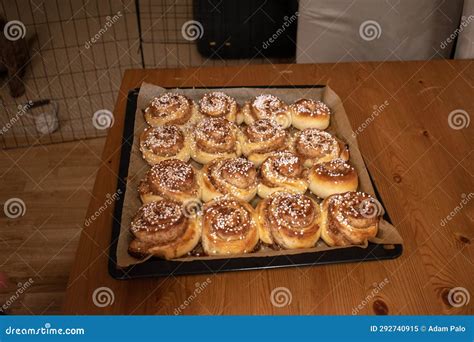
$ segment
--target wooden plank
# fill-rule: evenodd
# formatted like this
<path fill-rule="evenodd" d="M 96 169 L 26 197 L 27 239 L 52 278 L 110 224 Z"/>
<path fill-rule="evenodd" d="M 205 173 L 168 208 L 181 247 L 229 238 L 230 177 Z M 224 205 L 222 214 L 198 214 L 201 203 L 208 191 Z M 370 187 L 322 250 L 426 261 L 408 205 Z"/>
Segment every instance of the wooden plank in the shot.
<path fill-rule="evenodd" d="M 71 267 L 81 232 L 81 224 L 84 220 L 95 177 L 95 173 L 101 161 L 100 154 L 105 142 L 105 138 L 3 151 L 0 152 L 0 182 L 2 207 L 0 221 L 0 307 L 7 303 L 7 312 L 13 314 L 59 314 L 61 309 Z M 25 204 L 25 212 L 24 216 L 13 219 L 4 214 L 3 205 L 9 198 L 20 198 Z M 31 277 L 32 283 L 23 294 L 8 304 L 11 298 L 16 295 L 20 284 L 27 284 Z"/>

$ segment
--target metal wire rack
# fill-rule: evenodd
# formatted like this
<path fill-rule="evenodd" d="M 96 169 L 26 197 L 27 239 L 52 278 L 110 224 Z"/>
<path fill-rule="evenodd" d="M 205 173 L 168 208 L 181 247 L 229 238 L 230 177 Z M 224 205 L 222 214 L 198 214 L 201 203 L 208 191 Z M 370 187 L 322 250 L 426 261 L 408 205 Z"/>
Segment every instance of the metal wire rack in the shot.
<path fill-rule="evenodd" d="M 107 134 L 107 129 L 113 122 L 113 116 L 104 124 L 96 120 L 98 115 L 110 115 L 118 92 L 123 72 L 130 68 L 157 68 L 268 63 L 269 59 L 259 58 L 237 60 L 209 59 L 200 55 L 195 42 L 185 39 L 182 34 L 182 26 L 193 18 L 193 0 L 4 0 L 0 5 L 0 15 L 8 22 L 17 21 L 22 24 L 29 48 L 29 60 L 24 78 L 26 94 L 14 99 L 10 94 L 7 82 L 8 77 L 4 77 L 0 87 L 0 146 L 4 149 L 101 137 Z M 288 60 L 271 60 L 271 62 L 288 62 Z M 55 126 L 57 119 L 57 129 L 51 132 Z"/>

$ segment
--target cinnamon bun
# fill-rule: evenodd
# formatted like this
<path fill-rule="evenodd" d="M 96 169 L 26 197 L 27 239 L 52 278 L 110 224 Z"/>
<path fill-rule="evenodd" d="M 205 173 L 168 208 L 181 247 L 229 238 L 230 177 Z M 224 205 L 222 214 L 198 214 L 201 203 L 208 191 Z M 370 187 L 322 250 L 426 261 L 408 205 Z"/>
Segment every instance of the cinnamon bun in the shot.
<path fill-rule="evenodd" d="M 137 257 L 142 258 L 151 255 L 157 256 L 166 259 L 171 259 L 180 257 L 188 253 L 195 248 L 199 241 L 201 234 L 201 225 L 196 215 L 185 215 L 181 203 L 165 199 L 145 204 L 140 208 L 132 220 L 130 230 L 134 239 L 130 242 L 128 250 L 131 255 Z"/>
<path fill-rule="evenodd" d="M 243 119 L 247 125 L 251 125 L 255 121 L 259 119 L 266 118 L 272 119 L 285 129 L 291 125 L 291 113 L 288 105 L 279 98 L 270 94 L 263 94 L 255 97 L 252 101 L 245 104 L 242 110 Z"/>
<path fill-rule="evenodd" d="M 221 197 L 205 204 L 202 217 L 202 245 L 205 252 L 209 255 L 216 255 L 239 254 L 248 253 L 253 251 L 259 240 L 258 233 L 255 221 L 255 213 L 253 207 L 248 203 L 232 197 Z"/>
<path fill-rule="evenodd" d="M 239 138 L 243 154 L 258 167 L 272 152 L 286 150 L 289 144 L 288 133 L 272 119 L 260 119 L 253 122 L 251 125 L 242 127 Z"/>
<path fill-rule="evenodd" d="M 349 151 L 347 146 L 335 137 L 329 133 L 315 128 L 308 128 L 301 131 L 297 132 L 294 138 L 293 145 L 294 152 L 304 160 L 304 164 L 306 167 L 310 167 L 315 164 L 324 162 L 339 158 L 347 161 L 349 158 Z"/>
<path fill-rule="evenodd" d="M 338 158 L 331 161 L 317 164 L 311 169 L 308 176 L 309 184 L 309 188 L 311 192 L 319 197 L 324 198 L 334 194 L 357 190 L 358 184 L 358 176 L 355 168 L 345 161 L 339 158 Z"/>
<path fill-rule="evenodd" d="M 239 110 L 238 105 L 235 99 L 222 92 L 213 92 L 207 93 L 199 100 L 199 113 L 205 117 L 219 117 L 224 118 L 232 122 L 236 121 L 238 110 Z"/>
<path fill-rule="evenodd" d="M 190 121 L 192 118 L 196 119 L 196 111 L 194 103 L 192 100 L 181 94 L 175 93 L 164 93 L 159 96 L 154 98 L 149 105 L 144 111 L 144 115 L 145 119 L 150 126 L 155 127 L 167 124 L 183 125 Z"/>
<path fill-rule="evenodd" d="M 260 168 L 260 182 L 258 185 L 258 195 L 263 198 L 270 196 L 273 192 L 284 191 L 293 192 L 302 194 L 307 190 L 308 186 L 306 172 L 303 167 L 303 164 L 298 156 L 290 152 L 278 152 L 268 157 L 262 164 Z"/>
<path fill-rule="evenodd" d="M 178 159 L 169 159 L 162 161 L 155 165 L 149 170 L 144 178 L 140 183 L 138 189 L 142 202 L 146 203 L 163 199 L 168 199 L 180 202 L 184 202 L 192 200 L 196 201 L 200 199 L 200 180 L 196 170 L 190 165 Z"/>
<path fill-rule="evenodd" d="M 196 125 L 191 143 L 191 157 L 197 162 L 204 164 L 208 163 L 214 159 L 221 157 L 229 158 L 241 156 L 241 149 L 240 144 L 237 140 L 237 126 L 233 123 L 223 118 L 205 118 Z"/>
<path fill-rule="evenodd" d="M 201 171 L 202 197 L 203 201 L 206 202 L 223 195 L 231 195 L 237 198 L 245 201 L 249 201 L 254 198 L 257 192 L 257 171 L 253 163 L 243 158 L 219 158 L 205 165 Z"/>
<path fill-rule="evenodd" d="M 144 158 L 151 166 L 163 160 L 173 158 L 179 159 L 184 161 L 188 161 L 190 157 L 190 144 L 189 139 L 177 125 L 164 125 L 166 126 L 152 127 L 147 127 L 140 136 L 140 150 Z"/>
<path fill-rule="evenodd" d="M 275 244 L 286 249 L 309 248 L 314 247 L 320 237 L 321 231 L 320 225 L 321 215 L 319 204 L 309 197 L 301 194 L 282 192 L 276 192 L 269 197 L 259 202 L 256 209 L 257 219 L 257 224 L 261 241 L 267 244 Z"/>
<path fill-rule="evenodd" d="M 316 101 L 311 99 L 300 99 L 290 106 L 292 118 L 292 125 L 296 128 L 301 130 L 307 128 L 316 128 L 322 130 L 326 129 L 330 123 L 330 116 L 331 112 L 328 106 L 324 103 L 320 101 Z"/>
<path fill-rule="evenodd" d="M 340 194 L 335 194 L 328 197 L 322 202 L 322 239 L 330 246 L 337 246 L 358 245 L 365 244 L 369 240 L 377 235 L 380 218 L 383 210 L 379 202 L 374 198 L 368 194 L 360 192 L 351 192 Z"/>

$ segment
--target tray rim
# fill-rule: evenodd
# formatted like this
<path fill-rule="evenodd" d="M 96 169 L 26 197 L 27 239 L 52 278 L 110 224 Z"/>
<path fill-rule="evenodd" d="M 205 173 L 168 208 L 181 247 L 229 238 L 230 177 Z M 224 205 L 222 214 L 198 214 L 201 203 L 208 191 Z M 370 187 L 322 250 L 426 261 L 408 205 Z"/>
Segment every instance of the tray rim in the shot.
<path fill-rule="evenodd" d="M 393 248 L 388 249 L 379 244 L 369 243 L 368 248 L 352 247 L 334 250 L 275 256 L 185 261 L 165 260 L 153 257 L 142 263 L 125 267 L 118 267 L 116 254 L 121 226 L 122 209 L 126 190 L 126 181 L 131 151 L 131 145 L 123 143 L 134 136 L 134 126 L 139 87 L 128 91 L 125 115 L 117 183 L 116 192 L 120 194 L 114 205 L 111 238 L 111 243 L 109 250 L 108 272 L 114 279 L 125 280 L 141 278 L 175 276 L 180 275 L 213 274 L 223 272 L 256 270 L 289 267 L 305 267 L 331 264 L 388 260 L 398 258 L 403 252 L 403 244 L 392 244 Z M 264 88 L 268 89 L 283 88 L 323 88 L 327 85 L 285 85 L 221 86 L 199 87 L 170 87 L 165 89 L 214 89 L 237 88 Z M 383 206 L 383 201 L 368 169 L 366 169 L 375 192 L 375 194 Z M 386 209 L 383 218 L 391 224 L 391 219 Z M 352 253 L 357 257 L 351 258 Z"/>

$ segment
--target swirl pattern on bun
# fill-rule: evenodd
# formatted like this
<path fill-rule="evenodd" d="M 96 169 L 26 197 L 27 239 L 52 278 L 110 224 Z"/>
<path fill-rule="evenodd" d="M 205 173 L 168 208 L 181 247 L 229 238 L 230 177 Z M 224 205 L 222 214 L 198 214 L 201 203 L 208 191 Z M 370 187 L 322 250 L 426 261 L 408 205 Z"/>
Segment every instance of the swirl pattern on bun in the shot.
<path fill-rule="evenodd" d="M 199 200 L 201 192 L 200 181 L 197 171 L 190 165 L 178 159 L 169 159 L 162 161 L 155 165 L 149 170 L 140 184 L 138 189 L 142 202 L 146 203 L 163 199 L 168 199 L 183 202 L 191 200 Z"/>
<path fill-rule="evenodd" d="M 217 117 L 224 118 L 232 122 L 235 122 L 237 117 L 238 111 L 239 108 L 235 99 L 222 92 L 210 92 L 212 93 L 207 93 L 198 101 L 199 107 L 199 113 L 207 117 Z"/>
<path fill-rule="evenodd" d="M 311 192 L 319 197 L 324 198 L 334 194 L 357 190 L 358 184 L 358 176 L 355 168 L 342 159 L 338 158 L 330 161 L 314 165 L 310 171 L 308 176 L 309 184 L 309 188 Z"/>
<path fill-rule="evenodd" d="M 378 201 L 370 195 L 362 192 L 354 192 L 353 191 L 340 194 L 335 194 L 328 197 L 322 202 L 322 239 L 330 246 L 342 246 L 366 244 L 366 242 L 377 235 L 379 222 L 383 209 Z"/>
<path fill-rule="evenodd" d="M 257 166 L 258 166 L 271 154 L 276 151 L 281 151 L 287 149 L 289 146 L 289 138 L 288 134 L 277 122 L 272 119 L 260 119 L 253 122 L 251 125 L 243 127 L 239 135 L 239 139 L 242 149 L 242 154 L 245 156 Z"/>
<path fill-rule="evenodd" d="M 278 152 L 268 157 L 262 164 L 260 168 L 260 182 L 258 186 L 258 195 L 263 198 L 270 196 L 273 192 L 285 191 L 303 194 L 308 189 L 307 175 L 300 158 L 296 155 L 290 152 Z"/>
<path fill-rule="evenodd" d="M 196 125 L 191 144 L 191 156 L 197 163 L 205 164 L 219 157 L 230 158 L 241 156 L 241 149 L 240 144 L 237 139 L 237 126 L 233 123 L 223 118 L 205 118 Z"/>
<path fill-rule="evenodd" d="M 255 97 L 251 102 L 247 102 L 242 109 L 243 119 L 247 125 L 251 125 L 254 121 L 265 118 L 274 120 L 285 129 L 291 125 L 291 113 L 288 105 L 279 98 L 270 94 L 263 94 Z"/>
<path fill-rule="evenodd" d="M 140 136 L 140 150 L 144 158 L 151 166 L 163 160 L 174 158 L 182 160 L 186 162 L 190 157 L 190 144 L 189 139 L 183 132 L 179 126 L 175 125 L 163 125 L 165 126 L 147 127 Z"/>
<path fill-rule="evenodd" d="M 256 210 L 257 216 L 257 224 L 259 231 L 260 240 L 267 244 L 275 244 L 285 249 L 311 248 L 316 245 L 321 233 L 320 225 L 321 217 L 320 206 L 314 200 L 307 196 L 300 194 L 282 192 L 272 193 L 272 195 L 258 203 Z"/>
<path fill-rule="evenodd" d="M 201 235 L 201 228 L 200 223 L 196 216 L 188 217 L 183 214 L 182 205 L 178 202 L 167 200 L 159 200 L 159 201 L 147 203 L 142 206 L 132 220 L 130 230 L 134 240 L 130 241 L 128 252 L 135 257 L 142 258 L 151 255 L 157 256 L 166 259 L 171 259 L 180 257 L 188 253 L 194 249 L 198 243 Z"/>
<path fill-rule="evenodd" d="M 225 196 L 227 197 L 221 197 L 205 204 L 202 217 L 202 243 L 204 251 L 209 255 L 216 255 L 239 254 L 248 253 L 253 251 L 259 240 L 258 233 L 255 221 L 255 215 L 254 210 L 251 205 L 238 199 Z"/>
<path fill-rule="evenodd" d="M 340 158 L 346 161 L 349 159 L 349 152 L 347 146 L 328 132 L 313 128 L 309 128 L 296 133 L 293 144 L 293 148 L 295 153 L 304 160 L 304 164 L 306 167 L 310 167 L 316 164 L 333 160 L 333 159 Z"/>
<path fill-rule="evenodd" d="M 292 125 L 296 128 L 301 130 L 308 128 L 316 128 L 322 130 L 326 129 L 330 123 L 330 116 L 331 112 L 328 106 L 324 103 L 320 101 L 316 101 L 311 99 L 300 99 L 290 106 L 292 117 Z"/>
<path fill-rule="evenodd" d="M 149 105 L 144 111 L 144 115 L 145 119 L 150 126 L 155 127 L 167 124 L 183 125 L 190 121 L 196 115 L 193 101 L 182 94 L 174 93 L 164 93 L 159 96 L 154 98 Z"/>
<path fill-rule="evenodd" d="M 205 165 L 201 171 L 202 199 L 206 202 L 223 195 L 231 195 L 237 198 L 245 201 L 249 201 L 254 198 L 257 192 L 257 171 L 253 163 L 243 158 L 219 158 Z"/>

